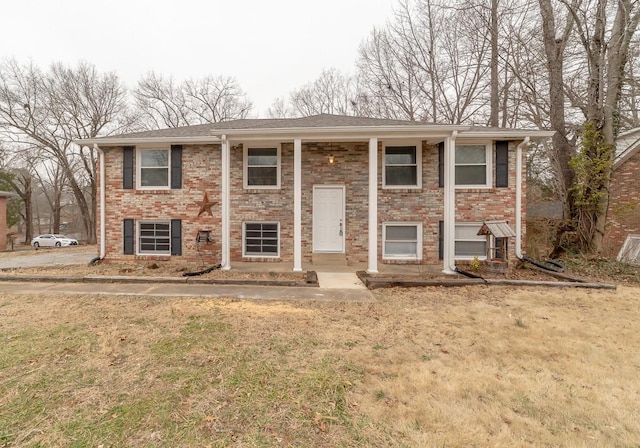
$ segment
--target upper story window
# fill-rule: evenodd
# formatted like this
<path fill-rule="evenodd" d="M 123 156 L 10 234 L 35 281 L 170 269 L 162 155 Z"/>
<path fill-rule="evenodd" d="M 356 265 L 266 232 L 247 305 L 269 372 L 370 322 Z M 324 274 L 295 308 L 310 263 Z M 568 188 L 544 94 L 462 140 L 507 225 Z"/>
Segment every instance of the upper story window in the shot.
<path fill-rule="evenodd" d="M 455 155 L 455 185 L 459 187 L 477 187 L 486 188 L 491 186 L 491 145 L 482 143 L 478 144 L 470 144 L 465 143 L 461 144 L 456 144 Z"/>
<path fill-rule="evenodd" d="M 244 144 L 244 188 L 257 189 L 275 189 L 280 188 L 280 145 L 260 145 L 252 146 Z"/>
<path fill-rule="evenodd" d="M 138 157 L 138 161 L 137 165 L 138 169 L 137 175 L 138 183 L 138 187 L 143 188 L 170 188 L 170 149 L 141 149 L 137 151 Z"/>
<path fill-rule="evenodd" d="M 399 145 L 385 145 L 383 157 L 383 185 L 387 188 L 420 188 L 422 179 L 421 164 L 421 144 L 417 141 L 415 144 Z"/>

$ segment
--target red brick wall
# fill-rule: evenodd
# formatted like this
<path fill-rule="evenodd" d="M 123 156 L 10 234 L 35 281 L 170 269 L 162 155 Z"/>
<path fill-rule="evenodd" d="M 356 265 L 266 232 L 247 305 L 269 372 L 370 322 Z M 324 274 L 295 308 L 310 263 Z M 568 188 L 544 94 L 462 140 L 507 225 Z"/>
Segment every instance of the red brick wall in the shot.
<path fill-rule="evenodd" d="M 122 148 L 104 148 L 106 173 L 106 258 L 110 260 L 157 259 L 168 259 L 169 257 L 123 255 L 123 220 L 182 219 L 182 243 L 183 257 L 175 257 L 190 262 L 204 261 L 205 265 L 220 262 L 221 245 L 220 234 L 220 174 L 221 154 L 219 146 L 203 145 L 199 146 L 185 146 L 183 153 L 183 188 L 174 190 L 122 190 Z M 210 200 L 219 202 L 211 208 L 213 217 L 207 213 L 197 216 L 205 191 Z M 212 230 L 213 243 L 196 245 L 196 235 L 199 230 Z"/>
<path fill-rule="evenodd" d="M 220 203 L 212 207 L 213 216 L 205 214 L 198 217 L 199 204 L 206 190 L 210 200 L 220 201 L 221 154 L 219 145 L 186 145 L 183 150 L 183 190 L 122 190 L 122 148 L 104 148 L 107 174 L 107 258 L 112 260 L 156 257 L 123 256 L 123 219 L 183 219 L 183 256 L 175 258 L 190 262 L 203 260 L 205 264 L 219 263 L 221 251 Z M 293 257 L 293 143 L 281 143 L 281 188 L 277 190 L 243 189 L 243 149 L 241 144 L 233 144 L 230 153 L 231 166 L 230 213 L 231 241 L 231 260 L 291 261 Z M 345 185 L 345 239 L 348 262 L 367 262 L 368 243 L 368 142 L 343 143 L 302 143 L 302 254 L 304 262 L 312 259 L 312 217 L 313 185 Z M 382 141 L 378 153 L 378 255 L 382 260 L 382 223 L 398 221 L 423 222 L 423 263 L 438 263 L 438 224 L 443 218 L 443 189 L 438 187 L 438 147 L 422 143 L 422 189 L 382 189 Z M 510 145 L 509 160 L 509 188 L 456 190 L 456 221 L 475 222 L 506 219 L 515 229 L 515 143 Z M 247 221 L 276 221 L 280 223 L 280 259 L 255 258 L 242 258 L 242 224 Z M 198 230 L 211 230 L 214 242 L 200 247 L 198 253 L 195 238 Z M 327 162 L 330 153 L 336 159 L 332 165 Z M 510 243 L 512 258 L 514 244 Z"/>
<path fill-rule="evenodd" d="M 616 256 L 628 233 L 640 234 L 640 186 L 638 173 L 640 173 L 640 152 L 638 152 L 614 171 L 610 188 L 610 197 L 605 235 L 604 248 L 606 255 Z"/>

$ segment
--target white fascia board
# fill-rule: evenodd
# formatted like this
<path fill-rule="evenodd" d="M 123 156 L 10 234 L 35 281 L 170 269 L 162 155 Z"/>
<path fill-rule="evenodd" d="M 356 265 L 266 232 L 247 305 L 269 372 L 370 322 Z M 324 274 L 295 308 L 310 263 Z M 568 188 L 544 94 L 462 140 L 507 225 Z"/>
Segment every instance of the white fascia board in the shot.
<path fill-rule="evenodd" d="M 139 138 L 115 137 L 111 138 L 107 137 L 91 139 L 74 140 L 74 143 L 81 145 L 90 145 L 97 144 L 100 146 L 118 146 L 131 145 L 154 144 L 217 144 L 221 142 L 221 139 L 217 136 L 213 136 L 182 137 L 178 136 L 168 137 L 153 137 Z"/>
<path fill-rule="evenodd" d="M 523 130 L 471 130 L 469 131 L 463 131 L 458 134 L 458 139 L 467 139 L 471 138 L 488 139 L 494 140 L 499 139 L 517 139 L 521 140 L 529 136 L 532 140 L 537 139 L 551 138 L 555 133 L 555 131 L 529 130 L 531 131 Z"/>

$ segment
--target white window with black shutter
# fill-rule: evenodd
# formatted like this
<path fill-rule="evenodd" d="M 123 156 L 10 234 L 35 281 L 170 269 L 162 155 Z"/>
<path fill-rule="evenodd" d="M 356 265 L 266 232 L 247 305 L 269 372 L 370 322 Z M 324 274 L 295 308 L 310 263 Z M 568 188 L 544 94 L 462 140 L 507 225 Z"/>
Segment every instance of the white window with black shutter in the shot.
<path fill-rule="evenodd" d="M 243 225 L 243 257 L 279 257 L 279 222 L 245 222 Z"/>
<path fill-rule="evenodd" d="M 243 144 L 244 152 L 243 156 L 244 186 L 245 189 L 280 189 L 281 158 L 281 150 L 280 145 L 271 143 L 267 144 L 248 144 Z"/>
<path fill-rule="evenodd" d="M 492 183 L 491 172 L 492 174 L 492 144 L 488 143 L 463 143 L 461 142 L 456 144 L 455 153 L 455 186 L 458 188 L 490 188 Z"/>
<path fill-rule="evenodd" d="M 135 187 L 138 189 L 178 189 L 182 188 L 182 145 L 171 145 L 171 148 L 145 148 L 123 147 L 123 189 L 132 189 L 134 185 L 134 172 L 135 174 Z"/>
<path fill-rule="evenodd" d="M 393 142 L 385 143 L 383 149 L 383 187 L 388 189 L 399 188 L 422 188 L 422 146 L 420 141 L 414 141 L 412 142 Z"/>
<path fill-rule="evenodd" d="M 182 255 L 182 223 L 180 219 L 162 220 L 141 220 L 125 219 L 123 223 L 123 253 L 126 255 Z"/>

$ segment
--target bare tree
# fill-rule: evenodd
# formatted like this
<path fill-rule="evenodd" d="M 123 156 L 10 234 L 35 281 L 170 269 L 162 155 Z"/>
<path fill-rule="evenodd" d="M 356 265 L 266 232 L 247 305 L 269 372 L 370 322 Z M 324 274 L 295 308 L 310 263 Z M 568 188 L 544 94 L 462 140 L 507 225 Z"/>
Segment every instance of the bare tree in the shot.
<path fill-rule="evenodd" d="M 82 62 L 75 68 L 69 68 L 59 64 L 53 64 L 48 72 L 43 72 L 32 64 L 20 65 L 14 60 L 6 60 L 0 66 L 0 128 L 4 133 L 5 138 L 20 143 L 36 145 L 59 164 L 80 210 L 84 228 L 88 241 L 95 242 L 96 194 L 97 190 L 96 175 L 97 153 L 91 148 L 82 148 L 73 143 L 74 140 L 119 132 L 128 128 L 130 123 L 126 117 L 125 90 L 114 73 L 99 74 L 94 66 Z M 88 191 L 84 186 L 89 185 Z"/>
<path fill-rule="evenodd" d="M 140 126 L 145 129 L 153 129 L 219 122 L 228 120 L 245 118 L 252 108 L 252 104 L 235 79 L 230 77 L 220 76 L 215 77 L 211 76 L 195 80 L 187 80 L 179 84 L 171 77 L 166 78 L 152 72 L 142 78 L 134 92 L 136 111 Z"/>
<path fill-rule="evenodd" d="M 328 114 L 353 115 L 357 113 L 356 106 L 356 101 L 357 93 L 355 89 L 355 80 L 335 69 L 328 69 L 323 71 L 316 80 L 291 93 L 289 101 L 290 106 L 295 116 L 306 116 L 318 114 Z"/>

